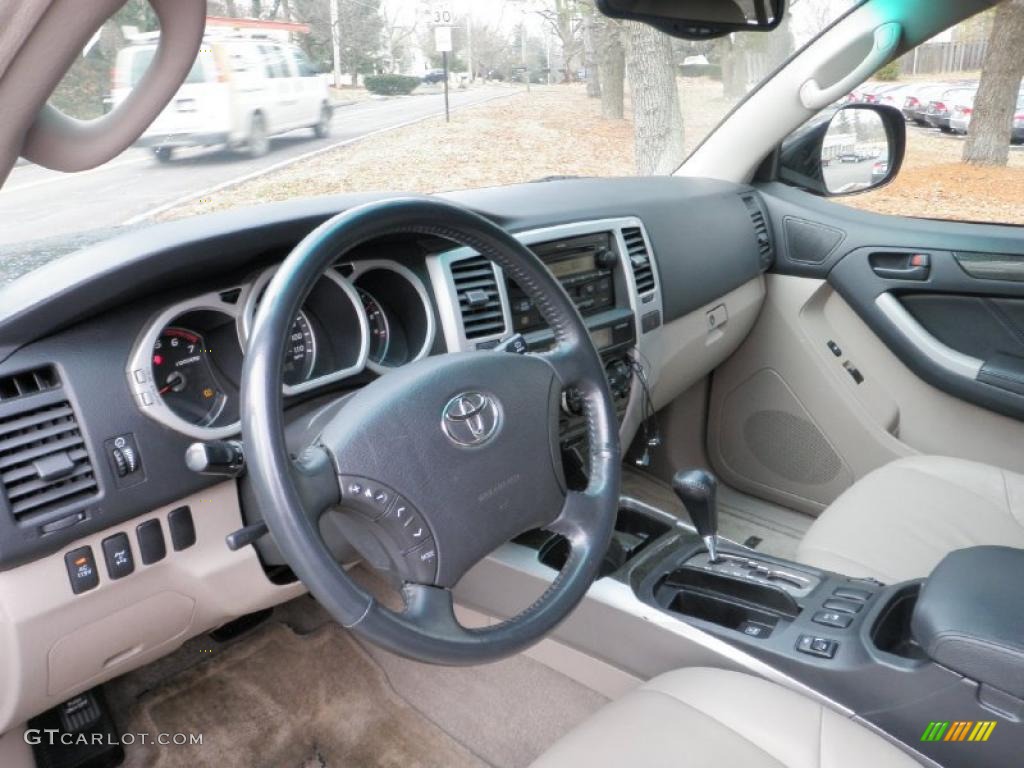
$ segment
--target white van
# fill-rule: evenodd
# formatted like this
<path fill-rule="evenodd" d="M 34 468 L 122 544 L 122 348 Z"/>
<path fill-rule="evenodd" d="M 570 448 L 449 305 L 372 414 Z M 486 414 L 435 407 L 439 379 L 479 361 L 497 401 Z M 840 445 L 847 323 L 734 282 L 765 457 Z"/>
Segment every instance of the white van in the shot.
<path fill-rule="evenodd" d="M 207 36 L 186 80 L 172 100 L 140 139 L 138 145 L 150 147 L 158 161 L 169 161 L 177 147 L 225 145 L 233 149 L 243 149 L 255 157 L 267 153 L 271 136 L 298 128 L 311 127 L 318 138 L 328 136 L 332 111 L 326 79 L 315 70 L 302 50 L 293 45 L 265 37 Z M 111 100 L 115 108 L 141 80 L 156 53 L 157 41 L 150 37 L 136 39 L 117 54 Z"/>

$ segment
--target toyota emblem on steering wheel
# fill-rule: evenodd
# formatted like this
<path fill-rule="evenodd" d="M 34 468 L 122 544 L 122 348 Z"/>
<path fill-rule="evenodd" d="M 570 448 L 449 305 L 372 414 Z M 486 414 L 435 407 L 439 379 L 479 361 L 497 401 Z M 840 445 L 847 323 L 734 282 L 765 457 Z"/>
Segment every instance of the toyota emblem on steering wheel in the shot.
<path fill-rule="evenodd" d="M 477 392 L 467 392 L 455 396 L 448 402 L 443 410 L 442 425 L 448 438 L 458 445 L 469 447 L 479 446 L 491 439 L 497 432 L 500 424 L 500 412 L 497 402 L 490 396 Z"/>

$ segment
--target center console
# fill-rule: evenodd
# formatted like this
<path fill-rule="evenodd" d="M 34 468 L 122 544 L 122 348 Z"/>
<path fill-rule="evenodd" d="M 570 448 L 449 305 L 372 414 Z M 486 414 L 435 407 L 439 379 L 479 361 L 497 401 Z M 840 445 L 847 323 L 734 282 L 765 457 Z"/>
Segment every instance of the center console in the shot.
<path fill-rule="evenodd" d="M 687 628 L 688 637 L 703 637 L 706 647 L 756 672 L 769 670 L 811 690 L 870 725 L 890 734 L 921 757 L 948 768 L 1014 765 L 1024 751 L 1024 597 L 1018 587 L 1024 577 L 1024 551 L 1000 547 L 982 547 L 954 552 L 927 579 L 892 585 L 830 572 L 767 555 L 719 538 L 715 529 L 714 478 L 702 471 L 678 474 L 674 485 L 696 525 L 691 526 L 666 513 L 630 499 L 623 499 L 613 540 L 601 578 L 620 582 L 631 593 L 633 604 L 621 598 L 621 590 L 596 589 L 615 594 L 623 626 L 635 616 L 648 616 L 640 624 L 651 624 L 649 609 Z M 557 570 L 563 565 L 569 548 L 562 539 L 536 531 L 518 542 L 535 550 L 538 561 Z M 736 655 L 721 650 L 731 646 Z"/>

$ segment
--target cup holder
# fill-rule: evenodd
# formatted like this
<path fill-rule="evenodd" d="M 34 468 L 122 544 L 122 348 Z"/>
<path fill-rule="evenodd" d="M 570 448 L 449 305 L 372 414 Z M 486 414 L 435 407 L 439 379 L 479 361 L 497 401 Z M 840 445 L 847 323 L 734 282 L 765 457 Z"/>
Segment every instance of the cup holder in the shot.
<path fill-rule="evenodd" d="M 888 602 L 871 629 L 871 638 L 873 643 L 879 650 L 903 658 L 917 660 L 927 660 L 926 654 L 913 638 L 911 630 L 911 620 L 915 606 L 919 596 L 921 584 L 915 583 L 900 589 Z"/>
<path fill-rule="evenodd" d="M 672 530 L 672 525 L 668 522 L 632 509 L 620 508 L 610 546 L 604 557 L 598 578 L 609 575 L 619 569 L 642 552 L 654 541 Z M 538 549 L 538 559 L 545 565 L 559 571 L 563 568 L 568 558 L 570 550 L 567 540 L 560 536 L 542 532 L 532 532 L 519 538 L 519 542 Z"/>

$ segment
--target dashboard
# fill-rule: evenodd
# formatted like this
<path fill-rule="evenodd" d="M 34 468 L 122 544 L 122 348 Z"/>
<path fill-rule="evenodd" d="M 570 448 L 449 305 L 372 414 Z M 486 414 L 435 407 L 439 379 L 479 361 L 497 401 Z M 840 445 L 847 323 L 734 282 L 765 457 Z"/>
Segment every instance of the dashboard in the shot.
<path fill-rule="evenodd" d="M 240 379 L 246 344 L 260 299 L 279 265 L 304 237 L 331 216 L 375 197 L 341 196 L 283 203 L 153 226 L 120 235 L 34 271 L 0 290 L 0 660 L 0 677 L 14 682 L 0 693 L 0 732 L 110 677 L 155 660 L 195 635 L 301 594 L 266 536 L 233 550 L 226 540 L 261 521 L 260 504 L 246 480 L 203 475 L 189 469 L 184 458 L 191 444 L 239 437 Z M 621 422 L 622 443 L 627 446 L 652 408 L 666 405 L 724 360 L 746 338 L 764 298 L 763 273 L 771 263 L 771 246 L 765 251 L 765 213 L 754 189 L 712 180 L 650 178 L 561 180 L 444 195 L 501 225 L 539 255 L 573 299 L 601 352 Z M 516 334 L 534 351 L 554 340 L 529 298 L 493 264 L 450 242 L 423 236 L 396 236 L 365 244 L 338 259 L 321 277 L 294 320 L 282 364 L 287 441 L 304 447 L 362 386 L 428 355 L 488 349 Z M 568 482 L 582 425 L 571 391 L 566 391 L 560 427 Z M 341 527 L 323 536 L 338 559 L 349 563 L 345 532 Z"/>
<path fill-rule="evenodd" d="M 76 539 L 214 485 L 216 479 L 191 472 L 183 459 L 191 443 L 239 436 L 239 388 L 245 345 L 262 292 L 292 248 L 328 217 L 374 197 L 342 196 L 284 203 L 149 227 L 114 238 L 30 273 L 0 293 L 0 446 L 5 425 L 66 412 L 50 478 L 35 458 L 10 456 L 20 480 L 0 486 L 0 572 L 59 550 Z M 444 195 L 498 222 L 541 256 L 573 297 L 607 363 L 627 445 L 652 403 L 659 408 L 708 371 L 740 342 L 764 291 L 754 285 L 768 265 L 758 224 L 766 218 L 751 187 L 709 180 L 651 178 L 564 180 Z M 296 317 L 283 363 L 286 415 L 298 439 L 307 439 L 345 396 L 390 371 L 428 355 L 488 348 L 517 332 L 536 350 L 553 338 L 524 293 L 471 250 L 427 236 L 396 236 L 363 245 L 338 259 L 322 276 Z M 641 398 L 627 361 L 642 361 L 650 391 Z M 580 424 L 568 391 L 562 428 L 569 434 Z M 730 326 L 707 326 L 712 312 L 731 312 Z M 747 284 L 741 306 L 729 307 L 721 300 Z M 246 521 L 259 510 L 255 501 L 245 509 Z M 5 387 L 18 395 L 4 400 Z"/>

